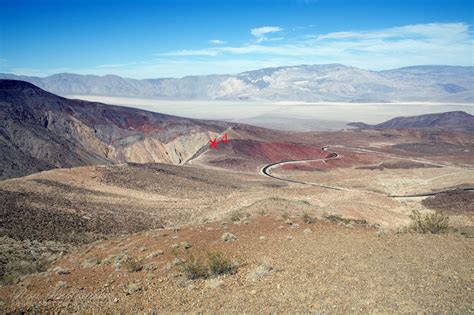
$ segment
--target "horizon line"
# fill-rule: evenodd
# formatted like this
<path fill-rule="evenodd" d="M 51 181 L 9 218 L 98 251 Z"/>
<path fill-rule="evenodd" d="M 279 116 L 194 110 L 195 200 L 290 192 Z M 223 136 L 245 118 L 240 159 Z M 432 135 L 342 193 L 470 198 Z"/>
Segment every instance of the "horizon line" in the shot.
<path fill-rule="evenodd" d="M 337 65 L 342 66 L 348 68 L 352 68 L 359 69 L 372 72 L 380 72 L 403 69 L 415 67 L 451 67 L 474 68 L 474 65 L 458 65 L 436 64 L 415 64 L 407 66 L 395 68 L 391 68 L 380 70 L 372 70 L 340 63 L 322 63 L 318 64 L 304 64 L 281 66 L 259 68 L 235 73 L 218 73 L 204 74 L 188 75 L 172 77 L 152 77 L 139 79 L 135 78 L 122 76 L 112 73 L 102 75 L 98 75 L 89 73 L 86 74 L 74 72 L 60 72 L 49 75 L 43 76 L 39 76 L 23 74 L 20 74 L 12 72 L 0 72 L 0 74 L 29 77 L 30 78 L 38 78 L 42 79 L 51 77 L 59 75 L 74 75 L 85 76 L 102 77 L 113 76 L 118 77 L 124 79 L 139 80 L 140 81 L 144 80 L 165 79 L 181 79 L 190 77 L 211 76 L 226 76 L 224 75 L 233 76 L 240 75 L 245 73 L 269 69 L 287 68 L 291 68 L 309 66 L 324 66 Z"/>

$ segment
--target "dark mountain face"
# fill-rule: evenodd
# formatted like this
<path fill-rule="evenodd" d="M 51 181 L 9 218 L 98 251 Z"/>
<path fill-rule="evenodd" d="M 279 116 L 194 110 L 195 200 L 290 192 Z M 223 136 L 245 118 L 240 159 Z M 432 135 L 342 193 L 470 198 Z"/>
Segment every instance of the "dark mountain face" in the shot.
<path fill-rule="evenodd" d="M 27 82 L 11 80 L 0 80 L 0 179 L 22 176 L 43 170 L 88 165 L 97 165 L 132 162 L 137 163 L 150 163 L 183 164 L 198 157 L 197 166 L 200 162 L 213 164 L 214 159 L 225 160 L 230 156 L 238 158 L 236 163 L 224 166 L 240 170 L 255 170 L 259 163 L 269 162 L 274 158 L 291 158 L 297 155 L 305 157 L 321 150 L 319 146 L 308 148 L 303 144 L 293 144 L 299 137 L 283 132 L 234 123 L 191 119 L 145 111 L 137 109 L 63 98 L 45 91 Z M 209 150 L 209 139 L 220 138 L 227 132 L 230 139 L 229 145 L 219 145 L 219 150 Z"/>
<path fill-rule="evenodd" d="M 376 125 L 370 125 L 358 122 L 349 124 L 349 125 L 360 128 L 385 129 L 395 129 L 418 128 L 440 128 L 465 131 L 474 132 L 474 116 L 473 116 L 462 111 L 454 111 L 452 112 L 438 113 L 415 116 L 403 117 L 398 117 Z"/>
<path fill-rule="evenodd" d="M 160 162 L 174 164 L 181 164 L 203 146 L 207 144 L 210 134 L 217 134 L 236 124 L 188 119 L 136 109 L 62 98 L 47 92 L 27 82 L 11 80 L 0 80 L 0 179 L 11 178 L 57 167 L 71 167 L 75 166 L 127 162 Z"/>

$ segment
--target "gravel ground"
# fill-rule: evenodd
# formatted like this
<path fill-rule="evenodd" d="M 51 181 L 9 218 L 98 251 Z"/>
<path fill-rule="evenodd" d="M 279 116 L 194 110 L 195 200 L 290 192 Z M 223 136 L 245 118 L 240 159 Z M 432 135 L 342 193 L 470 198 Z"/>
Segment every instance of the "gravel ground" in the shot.
<path fill-rule="evenodd" d="M 341 225 L 320 220 L 313 224 L 305 224 L 298 218 L 278 218 L 271 216 L 257 216 L 234 223 L 215 222 L 176 230 L 155 230 L 98 242 L 78 250 L 57 261 L 53 267 L 61 267 L 67 273 L 60 273 L 57 269 L 25 278 L 17 285 L 0 288 L 0 296 L 4 302 L 4 311 L 33 310 L 75 312 L 148 312 L 154 310 L 164 312 L 223 312 L 227 313 L 260 312 L 412 313 L 416 312 L 437 313 L 468 313 L 474 311 L 473 303 L 474 267 L 473 261 L 474 239 L 457 235 L 388 234 L 364 225 Z M 187 250 L 198 257 L 209 250 L 219 250 L 240 263 L 237 273 L 214 279 L 187 281 L 173 265 L 174 258 L 170 247 L 185 241 L 192 246 Z M 117 271 L 113 261 L 125 254 L 143 260 L 144 268 L 137 272 Z M 226 243 L 220 238 L 226 231 L 238 237 L 235 241 Z"/>

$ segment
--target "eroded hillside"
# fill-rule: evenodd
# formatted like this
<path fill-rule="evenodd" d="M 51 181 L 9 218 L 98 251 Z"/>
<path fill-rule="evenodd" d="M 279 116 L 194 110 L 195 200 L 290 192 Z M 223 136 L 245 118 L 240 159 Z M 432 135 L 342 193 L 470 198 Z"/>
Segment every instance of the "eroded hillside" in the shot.
<path fill-rule="evenodd" d="M 181 164 L 207 143 L 210 137 L 217 135 L 232 127 L 232 124 L 208 121 L 201 121 L 165 115 L 134 109 L 62 98 L 44 91 L 26 82 L 0 80 L 0 112 L 2 116 L 0 122 L 1 168 L 0 178 L 7 178 L 25 175 L 46 169 L 86 165 L 109 164 L 127 162 L 147 163 L 154 162 Z"/>

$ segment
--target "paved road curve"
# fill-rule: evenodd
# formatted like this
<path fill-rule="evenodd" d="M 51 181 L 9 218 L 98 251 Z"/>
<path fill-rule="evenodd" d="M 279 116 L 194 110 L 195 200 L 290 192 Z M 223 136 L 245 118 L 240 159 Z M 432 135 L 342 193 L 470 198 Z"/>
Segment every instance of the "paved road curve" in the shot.
<path fill-rule="evenodd" d="M 405 195 L 390 195 L 363 190 L 350 189 L 342 187 L 335 186 L 317 183 L 305 182 L 276 176 L 271 174 L 271 169 L 282 166 L 286 164 L 297 164 L 307 162 L 311 162 L 320 161 L 324 162 L 342 158 L 337 152 L 328 152 L 329 146 L 324 146 L 321 150 L 334 154 L 328 158 L 292 160 L 276 162 L 265 165 L 260 169 L 260 173 L 264 176 L 283 181 L 320 187 L 334 190 L 358 192 L 368 194 L 383 195 L 392 198 L 415 198 L 433 196 L 438 194 L 461 189 L 467 191 L 473 191 L 474 187 L 468 187 L 456 189 L 448 189 L 439 191 Z M 361 148 L 343 147 L 357 151 L 361 151 L 401 159 L 432 164 L 447 167 L 452 167 L 466 169 L 473 169 L 469 167 L 446 165 L 425 160 L 418 160 L 393 156 L 388 154 Z"/>

